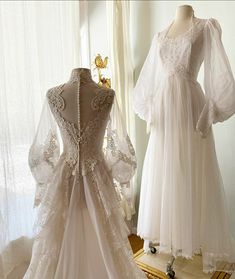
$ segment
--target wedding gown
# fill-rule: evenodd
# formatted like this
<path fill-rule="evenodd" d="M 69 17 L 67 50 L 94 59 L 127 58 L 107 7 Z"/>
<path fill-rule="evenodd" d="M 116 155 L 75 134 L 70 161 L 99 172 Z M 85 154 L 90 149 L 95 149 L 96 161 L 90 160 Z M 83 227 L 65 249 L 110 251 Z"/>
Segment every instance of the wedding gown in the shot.
<path fill-rule="evenodd" d="M 29 164 L 32 172 L 37 182 L 37 188 L 35 200 L 35 206 L 39 206 L 36 227 L 36 234 L 33 246 L 31 262 L 23 279 L 91 279 L 98 278 L 103 279 L 146 278 L 144 274 L 135 264 L 130 246 L 128 242 L 128 230 L 121 212 L 115 188 L 115 184 L 120 186 L 123 191 L 123 196 L 128 190 L 128 184 L 135 171 L 136 165 L 135 153 L 119 114 L 114 91 L 97 85 L 91 78 L 89 69 L 73 69 L 69 82 L 53 88 L 48 91 L 37 133 L 29 153 Z M 59 145 L 59 136 L 57 132 L 57 124 L 59 128 L 63 143 L 63 151 L 60 155 Z"/>
<path fill-rule="evenodd" d="M 231 69 L 221 41 L 221 29 L 218 20 L 193 18 L 190 28 L 184 33 L 174 38 L 170 38 L 167 34 L 170 26 L 154 36 L 151 47 L 134 90 L 133 101 L 135 111 L 147 124 L 150 135 L 143 168 L 138 221 L 138 235 L 145 239 L 145 245 L 150 241 L 159 243 L 161 251 L 172 253 L 175 256 L 183 256 L 190 259 L 195 253 L 202 253 L 203 259 L 203 270 L 208 273 L 217 270 L 235 271 L 235 264 L 222 266 L 222 261 L 235 263 L 235 246 L 230 233 L 223 184 L 217 160 L 213 135 L 211 127 L 213 123 L 224 121 L 235 113 L 235 85 Z M 198 71 L 204 60 L 204 81 L 205 95 L 197 79 Z"/>

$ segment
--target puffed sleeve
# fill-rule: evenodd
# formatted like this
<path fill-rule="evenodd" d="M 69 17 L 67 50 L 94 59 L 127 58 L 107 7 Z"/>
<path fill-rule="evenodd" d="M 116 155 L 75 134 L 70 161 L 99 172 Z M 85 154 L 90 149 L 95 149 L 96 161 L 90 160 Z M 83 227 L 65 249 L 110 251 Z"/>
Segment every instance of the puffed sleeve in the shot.
<path fill-rule="evenodd" d="M 153 37 L 149 51 L 140 73 L 133 92 L 133 108 L 135 112 L 139 117 L 147 122 L 148 131 L 152 121 L 152 108 L 153 98 L 155 91 L 156 87 L 157 67 L 158 63 L 157 62 L 157 49 L 158 45 L 157 40 L 157 34 Z"/>
<path fill-rule="evenodd" d="M 201 133 L 202 137 L 206 137 L 212 125 L 212 124 L 225 121 L 235 113 L 235 84 L 234 79 L 230 65 L 221 40 L 221 35 L 222 33 L 220 25 L 216 19 L 209 19 L 205 25 L 204 30 L 204 85 L 206 101 L 197 123 L 197 130 Z"/>
<path fill-rule="evenodd" d="M 43 195 L 46 191 L 46 188 L 60 155 L 60 151 L 57 125 L 51 112 L 47 98 L 44 103 L 37 130 L 35 137 L 31 146 L 29 152 L 28 160 L 30 169 L 36 181 L 36 190 L 34 202 L 34 207 L 38 206 L 41 202 Z"/>
<path fill-rule="evenodd" d="M 127 219 L 131 219 L 131 216 L 134 210 L 134 206 L 132 203 L 132 190 L 130 186 L 130 182 L 135 172 L 137 166 L 135 152 L 133 146 L 129 137 L 127 133 L 126 128 L 119 109 L 116 97 L 114 97 L 113 105 L 110 114 L 110 116 L 106 131 L 106 146 L 104 146 L 104 151 L 106 162 L 112 174 L 119 195 L 121 200 L 122 208 Z"/>

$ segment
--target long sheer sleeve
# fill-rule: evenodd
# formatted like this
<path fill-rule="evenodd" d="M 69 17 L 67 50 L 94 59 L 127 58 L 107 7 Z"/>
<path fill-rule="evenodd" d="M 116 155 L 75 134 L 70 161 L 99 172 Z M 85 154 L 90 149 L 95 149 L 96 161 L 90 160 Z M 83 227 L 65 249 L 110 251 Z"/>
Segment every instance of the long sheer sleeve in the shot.
<path fill-rule="evenodd" d="M 133 92 L 133 108 L 135 112 L 139 117 L 147 122 L 148 131 L 152 121 L 152 108 L 153 98 L 157 84 L 156 78 L 158 77 L 157 72 L 157 49 L 158 45 L 157 40 L 157 35 L 155 35 L 152 40 L 150 49 L 147 56 L 140 73 Z"/>
<path fill-rule="evenodd" d="M 199 118 L 197 125 L 197 129 L 204 138 L 209 131 L 212 124 L 223 121 L 227 119 L 235 113 L 235 84 L 231 68 L 226 54 L 221 40 L 221 35 L 222 33 L 221 28 L 217 20 L 213 19 L 209 19 L 206 24 L 204 30 L 204 50 L 205 48 L 204 57 L 204 86 L 206 98 L 206 102 L 202 111 Z"/>
<path fill-rule="evenodd" d="M 122 206 L 124 212 L 127 219 L 130 219 L 133 211 L 132 196 L 130 182 L 135 172 L 137 166 L 135 152 L 129 137 L 127 133 L 126 128 L 119 109 L 117 101 L 115 97 L 106 131 L 107 140 L 106 145 L 104 149 L 105 153 L 106 162 L 111 172 L 118 190 L 118 194 L 121 196 Z"/>
<path fill-rule="evenodd" d="M 40 119 L 35 138 L 29 152 L 29 166 L 34 177 L 36 181 L 36 191 L 35 195 L 34 206 L 38 206 L 41 201 L 52 173 L 59 158 L 60 150 L 57 129 L 57 125 L 51 113 L 49 105 L 47 99 L 44 102 L 43 108 Z"/>
<path fill-rule="evenodd" d="M 136 159 L 135 152 L 129 137 L 127 133 L 125 125 L 120 113 L 117 101 L 115 96 L 113 106 L 110 114 L 110 118 L 109 122 L 107 126 L 107 135 L 106 158 L 107 162 L 109 166 L 112 171 L 112 174 L 115 180 L 122 184 L 128 184 L 133 176 L 135 172 L 136 166 Z"/>

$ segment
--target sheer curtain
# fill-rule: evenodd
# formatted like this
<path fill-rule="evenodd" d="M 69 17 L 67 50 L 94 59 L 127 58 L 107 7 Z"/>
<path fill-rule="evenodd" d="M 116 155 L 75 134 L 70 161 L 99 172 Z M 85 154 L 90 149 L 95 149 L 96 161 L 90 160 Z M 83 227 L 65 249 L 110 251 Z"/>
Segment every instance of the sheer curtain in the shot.
<path fill-rule="evenodd" d="M 87 21 L 87 3 L 76 1 L 0 1 L 0 32 L 1 36 L 0 49 L 0 178 L 0 254 L 4 255 L 6 259 L 0 255 L 0 278 L 5 278 L 7 273 L 11 272 L 10 253 L 15 256 L 16 263 L 20 259 L 16 257 L 18 247 L 26 237 L 31 238 L 33 234 L 32 227 L 34 220 L 33 200 L 35 191 L 35 183 L 28 167 L 28 151 L 33 139 L 41 110 L 44 97 L 46 92 L 49 88 L 67 81 L 70 75 L 72 68 L 82 66 L 89 66 L 89 44 L 87 34 L 88 30 Z M 80 42 L 83 41 L 82 50 L 86 50 L 81 61 Z"/>
<path fill-rule="evenodd" d="M 124 1 L 118 0 L 116 1 L 106 1 L 106 6 L 108 34 L 109 48 L 110 55 L 112 88 L 116 91 L 116 93 L 120 108 L 127 127 L 128 134 L 129 134 L 134 145 L 135 145 L 135 119 L 134 114 L 132 109 L 131 94 L 133 87 L 133 68 L 131 56 L 130 39 L 130 27 L 129 23 L 130 17 L 130 5 L 129 1 Z M 135 214 L 135 207 L 136 183 L 135 179 L 132 181 L 131 188 L 132 186 L 129 207 L 129 216 L 127 216 L 127 219 L 131 219 L 133 214 Z"/>

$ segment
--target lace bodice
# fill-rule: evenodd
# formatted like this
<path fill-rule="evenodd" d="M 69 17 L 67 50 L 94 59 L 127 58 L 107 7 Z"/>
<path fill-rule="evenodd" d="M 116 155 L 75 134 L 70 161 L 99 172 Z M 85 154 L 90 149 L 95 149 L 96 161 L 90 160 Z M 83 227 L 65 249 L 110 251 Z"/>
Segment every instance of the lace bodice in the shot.
<path fill-rule="evenodd" d="M 201 64 L 203 60 L 203 48 L 202 31 L 205 25 L 206 21 L 205 19 L 199 19 L 193 18 L 192 25 L 186 32 L 180 35 L 175 38 L 169 38 L 167 35 L 169 27 L 162 31 L 157 34 L 156 39 L 158 42 L 159 66 L 161 70 L 165 75 L 170 76 L 177 73 L 180 73 L 192 78 L 192 79 L 196 80 L 199 69 Z"/>
<path fill-rule="evenodd" d="M 36 136 L 29 152 L 29 164 L 32 172 L 37 182 L 37 188 L 35 200 L 35 205 L 39 205 L 59 160 L 63 160 L 67 168 L 67 177 L 74 175 L 85 175 L 93 171 L 98 162 L 104 161 L 108 167 L 116 185 L 122 185 L 126 187 L 133 175 L 136 168 L 136 161 L 134 149 L 128 136 L 119 111 L 114 91 L 98 85 L 92 80 L 89 69 L 74 69 L 68 82 L 48 90 Z M 60 152 L 60 148 L 62 142 L 62 152 Z"/>
<path fill-rule="evenodd" d="M 48 91 L 47 96 L 50 107 L 61 131 L 64 147 L 64 151 L 66 158 L 66 162 L 72 167 L 76 164 L 79 156 L 81 160 L 89 160 L 97 158 L 101 155 L 104 135 L 110 112 L 113 102 L 115 94 L 113 90 L 108 90 L 103 88 L 97 87 L 94 93 L 94 96 L 91 101 L 90 107 L 86 107 L 86 112 L 93 116 L 91 118 L 86 124 L 83 120 L 83 115 L 81 115 L 80 132 L 78 129 L 78 125 L 68 120 L 63 116 L 63 112 L 66 106 L 65 100 L 62 96 L 65 84 L 53 88 Z"/>

